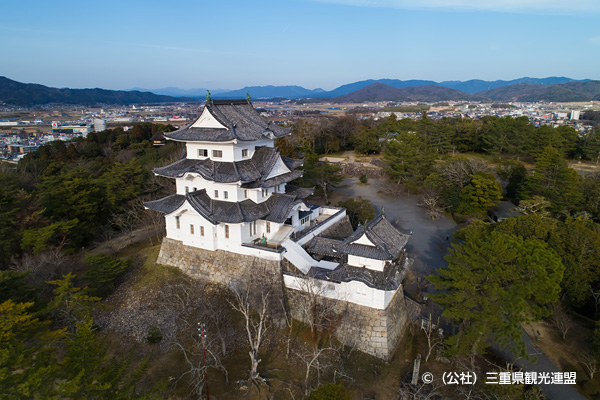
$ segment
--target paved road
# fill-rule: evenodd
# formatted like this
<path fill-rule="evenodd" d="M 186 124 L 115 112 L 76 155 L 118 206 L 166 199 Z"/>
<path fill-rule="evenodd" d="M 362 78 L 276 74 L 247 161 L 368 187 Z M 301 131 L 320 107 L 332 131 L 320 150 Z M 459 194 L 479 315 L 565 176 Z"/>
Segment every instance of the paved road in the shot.
<path fill-rule="evenodd" d="M 519 357 L 515 363 L 516 366 L 524 371 L 531 372 L 560 372 L 561 370 L 554 365 L 542 352 L 535 344 L 524 330 L 522 334 L 522 339 L 526 346 L 527 354 L 536 361 L 532 363 Z M 587 400 L 577 390 L 575 385 L 550 384 L 537 385 L 544 393 L 548 400 Z M 507 350 L 499 350 L 497 346 L 494 346 L 499 353 L 508 360 L 515 360 L 514 354 Z"/>

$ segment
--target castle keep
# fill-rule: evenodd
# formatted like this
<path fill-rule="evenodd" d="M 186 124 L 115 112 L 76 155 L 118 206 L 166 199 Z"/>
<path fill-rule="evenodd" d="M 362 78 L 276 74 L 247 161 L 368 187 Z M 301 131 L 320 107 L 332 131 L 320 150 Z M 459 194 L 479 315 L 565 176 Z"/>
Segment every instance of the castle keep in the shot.
<path fill-rule="evenodd" d="M 352 232 L 344 209 L 310 204 L 303 200 L 314 191 L 288 184 L 302 175 L 301 161 L 282 156 L 274 146 L 274 139 L 290 135 L 291 131 L 263 119 L 248 100 L 209 100 L 198 119 L 184 128 L 165 134 L 166 139 L 183 142 L 186 146 L 185 158 L 165 167 L 155 169 L 155 174 L 176 180 L 176 193 L 162 199 L 145 203 L 145 207 L 165 213 L 166 231 L 158 261 L 162 264 L 178 267 L 190 275 L 233 286 L 245 275 L 259 276 L 265 285 L 269 285 L 285 297 L 283 290 L 301 297 L 317 290 L 319 298 L 327 302 L 340 321 L 336 334 L 340 340 L 370 354 L 386 359 L 390 358 L 407 322 L 407 307 L 401 283 L 406 272 L 408 259 L 404 250 L 408 237 L 393 227 L 383 214 Z M 307 318 L 290 304 L 292 314 L 299 319 Z"/>

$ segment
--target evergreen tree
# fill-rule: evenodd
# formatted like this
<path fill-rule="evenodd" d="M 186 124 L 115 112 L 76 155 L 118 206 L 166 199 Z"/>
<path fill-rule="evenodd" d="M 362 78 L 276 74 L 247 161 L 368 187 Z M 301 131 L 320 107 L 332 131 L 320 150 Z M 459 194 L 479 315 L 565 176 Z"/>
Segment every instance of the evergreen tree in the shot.
<path fill-rule="evenodd" d="M 471 176 L 471 181 L 460 191 L 460 202 L 457 211 L 460 214 L 484 218 L 488 209 L 494 206 L 496 201 L 499 201 L 502 197 L 502 190 L 500 186 L 492 175 L 480 172 Z"/>
<path fill-rule="evenodd" d="M 547 147 L 538 159 L 535 166 L 533 175 L 527 180 L 528 196 L 538 195 L 543 197 L 551 202 L 551 212 L 557 214 L 566 214 L 574 211 L 578 211 L 582 205 L 583 197 L 581 186 L 581 179 L 574 169 L 569 168 L 566 162 L 556 149 L 552 147 Z"/>
<path fill-rule="evenodd" d="M 42 322 L 27 311 L 32 307 L 34 303 L 15 303 L 11 299 L 0 304 L 0 393 L 2 398 L 7 400 L 36 399 L 58 399 L 54 390 L 54 381 L 57 377 L 58 372 L 56 356 L 56 351 L 53 347 L 53 343 L 65 333 L 61 330 L 52 332 L 49 328 L 50 322 Z"/>
<path fill-rule="evenodd" d="M 454 321 L 460 332 L 448 340 L 449 350 L 451 354 L 477 354 L 494 341 L 521 355 L 525 355 L 525 348 L 521 340 L 522 331 L 521 324 L 530 321 L 535 321 L 550 314 L 545 304 L 557 301 L 564 269 L 558 255 L 544 243 L 536 240 L 525 240 L 519 237 L 494 231 L 487 235 L 486 227 L 479 223 L 469 228 L 464 234 L 464 243 L 454 244 L 446 258 L 449 265 L 447 269 L 440 269 L 439 274 L 428 277 L 436 289 L 436 294 L 431 296 L 435 302 L 444 308 L 443 316 Z"/>
<path fill-rule="evenodd" d="M 356 229 L 360 223 L 364 225 L 367 222 L 371 220 L 375 217 L 375 210 L 369 201 L 359 196 L 358 199 L 350 198 L 340 203 L 336 206 L 345 208 L 351 224 L 354 229 Z"/>
<path fill-rule="evenodd" d="M 138 394 L 136 390 L 136 384 L 142 377 L 148 365 L 148 361 L 144 360 L 136 366 L 133 365 L 133 352 L 121 359 L 107 357 L 107 347 L 105 343 L 105 338 L 98 338 L 94 332 L 92 320 L 88 319 L 75 325 L 75 331 L 67 337 L 67 346 L 66 357 L 60 365 L 62 377 L 61 382 L 58 386 L 58 391 L 62 398 L 103 399 L 140 399 L 161 398 L 158 394 L 147 393 Z"/>
<path fill-rule="evenodd" d="M 387 171 L 391 179 L 401 183 L 408 180 L 417 183 L 423 182 L 432 169 L 434 157 L 425 137 L 419 133 L 411 132 L 400 132 L 391 139 L 387 144 L 384 150 L 384 160 L 388 166 Z"/>
<path fill-rule="evenodd" d="M 86 255 L 85 260 L 90 267 L 90 269 L 85 273 L 84 278 L 88 279 L 92 294 L 102 297 L 104 297 L 111 293 L 114 289 L 114 280 L 120 275 L 131 265 L 131 260 L 121 260 L 111 257 L 99 254 L 100 255 Z"/>

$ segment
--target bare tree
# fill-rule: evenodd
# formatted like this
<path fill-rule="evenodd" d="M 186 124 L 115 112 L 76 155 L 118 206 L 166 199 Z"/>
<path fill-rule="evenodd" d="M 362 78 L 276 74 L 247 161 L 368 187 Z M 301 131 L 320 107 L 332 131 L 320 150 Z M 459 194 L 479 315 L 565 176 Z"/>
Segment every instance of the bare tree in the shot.
<path fill-rule="evenodd" d="M 573 321 L 565 311 L 560 303 L 553 303 L 550 307 L 554 314 L 550 317 L 553 324 L 561 333 L 563 340 L 565 339 L 568 332 L 575 324 Z"/>
<path fill-rule="evenodd" d="M 436 194 L 432 188 L 425 187 L 424 192 L 419 205 L 425 207 L 426 213 L 431 220 L 435 220 L 439 218 L 442 214 L 444 210 L 441 204 L 440 196 Z"/>
<path fill-rule="evenodd" d="M 309 325 L 314 345 L 318 344 L 320 333 L 326 330 L 332 330 L 333 326 L 337 320 L 335 310 L 335 302 L 327 298 L 327 286 L 329 283 L 310 276 L 306 276 L 297 280 L 300 289 L 296 291 L 290 291 L 289 296 L 290 306 L 296 310 L 300 319 Z"/>
<path fill-rule="evenodd" d="M 289 357 L 292 339 L 293 328 L 294 326 L 293 324 L 294 320 L 284 302 L 282 297 L 280 301 L 282 307 L 286 325 L 288 329 L 287 341 L 286 348 L 286 359 L 290 358 Z"/>
<path fill-rule="evenodd" d="M 308 347 L 298 351 L 294 351 L 294 354 L 304 363 L 306 368 L 305 373 L 305 396 L 309 396 L 312 388 L 310 384 L 311 371 L 315 370 L 317 374 L 317 386 L 320 386 L 321 373 L 332 365 L 331 361 L 323 363 L 323 360 L 325 353 L 330 353 L 334 356 L 338 355 L 338 349 L 331 347 L 327 347 L 321 348 L 313 346 Z"/>
<path fill-rule="evenodd" d="M 421 319 L 421 328 L 424 332 L 427 339 L 428 346 L 428 350 L 427 354 L 425 358 L 425 362 L 427 362 L 433 350 L 437 348 L 443 341 L 444 337 L 439 328 L 440 321 L 440 317 L 437 318 L 437 322 L 434 324 L 432 320 L 432 315 L 430 312 L 428 319 Z"/>
<path fill-rule="evenodd" d="M 583 353 L 580 355 L 581 363 L 583 364 L 587 371 L 590 377 L 590 379 L 593 379 L 595 374 L 598 370 L 599 366 L 598 359 L 594 355 L 587 353 Z"/>
<path fill-rule="evenodd" d="M 600 292 L 596 291 L 595 292 L 591 285 L 590 287 L 589 285 L 589 289 L 591 293 L 594 300 L 595 307 L 595 311 L 598 312 L 598 307 L 600 304 Z"/>
<path fill-rule="evenodd" d="M 245 328 L 250 349 L 249 354 L 251 361 L 251 367 L 249 376 L 249 380 L 255 383 L 259 381 L 258 364 L 262 361 L 259 357 L 259 352 L 264 340 L 269 327 L 269 320 L 268 316 L 269 310 L 269 302 L 270 292 L 263 288 L 253 287 L 251 291 L 251 285 L 247 280 L 245 284 L 233 290 L 233 299 L 229 300 L 231 307 L 243 316 Z M 257 302 L 256 312 L 253 312 L 252 305 Z M 259 297 L 258 299 L 251 298 L 251 292 Z"/>
<path fill-rule="evenodd" d="M 11 261 L 11 268 L 20 272 L 29 272 L 26 278 L 32 286 L 39 287 L 45 282 L 51 279 L 57 278 L 74 270 L 73 259 L 68 257 L 57 248 L 50 248 L 43 252 L 33 255 L 25 252 L 20 259 L 14 258 Z"/>
<path fill-rule="evenodd" d="M 489 164 L 484 159 L 478 158 L 472 158 L 468 159 L 464 158 L 456 158 L 449 162 L 441 164 L 437 167 L 439 173 L 445 180 L 455 184 L 462 188 L 471 180 L 471 175 L 475 174 L 478 172 L 486 172 L 489 168 Z"/>
<path fill-rule="evenodd" d="M 427 400 L 432 399 L 436 397 L 436 393 L 439 387 L 435 382 L 431 383 L 426 383 L 422 381 L 414 385 L 406 382 L 402 382 L 398 390 L 398 399 L 403 400 Z"/>

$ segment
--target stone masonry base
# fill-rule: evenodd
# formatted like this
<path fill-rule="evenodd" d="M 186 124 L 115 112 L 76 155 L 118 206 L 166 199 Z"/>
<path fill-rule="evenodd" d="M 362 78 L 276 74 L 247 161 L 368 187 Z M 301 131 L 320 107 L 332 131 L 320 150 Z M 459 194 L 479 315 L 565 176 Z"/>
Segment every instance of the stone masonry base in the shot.
<path fill-rule="evenodd" d="M 157 263 L 178 268 L 190 276 L 220 283 L 232 288 L 239 284 L 244 277 L 251 276 L 254 281 L 269 289 L 273 293 L 272 302 L 279 307 L 279 298 L 285 298 L 283 287 L 282 266 L 280 261 L 266 260 L 256 257 L 232 253 L 220 250 L 210 251 L 184 245 L 182 242 L 164 237 Z M 364 352 L 385 360 L 390 360 L 408 321 L 408 315 L 402 288 L 401 286 L 385 310 L 379 310 L 340 300 L 324 299 L 329 309 L 338 317 L 335 332 L 337 338 L 343 343 Z M 298 320 L 306 320 L 301 311 L 293 306 L 294 301 L 289 303 L 292 316 Z M 291 290 L 295 296 L 302 297 L 303 293 Z"/>

